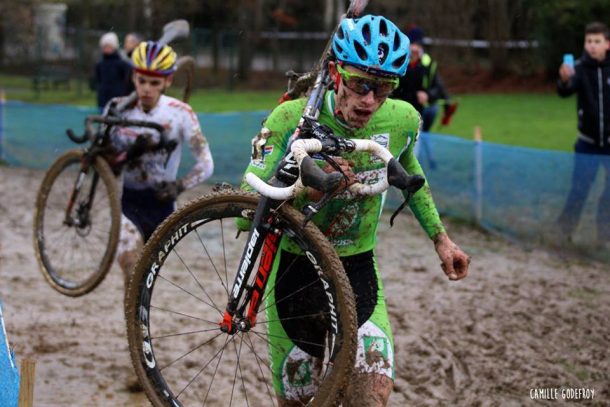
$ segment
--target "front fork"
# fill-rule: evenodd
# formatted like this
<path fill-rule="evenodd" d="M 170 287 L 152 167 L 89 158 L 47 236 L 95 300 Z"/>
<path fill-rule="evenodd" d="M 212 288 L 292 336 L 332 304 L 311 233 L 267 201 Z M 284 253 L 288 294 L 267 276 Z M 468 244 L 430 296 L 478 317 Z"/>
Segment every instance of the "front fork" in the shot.
<path fill-rule="evenodd" d="M 264 196 L 257 207 L 253 221 L 254 227 L 250 230 L 247 241 L 238 267 L 238 271 L 229 293 L 229 299 L 222 320 L 219 324 L 222 331 L 233 335 L 239 330 L 244 331 L 248 330 L 256 324 L 256 316 L 264 295 L 265 289 L 282 234 L 281 230 L 272 228 L 270 223 L 271 209 L 277 204 Z M 247 286 L 256 260 L 262 249 L 261 257 L 253 285 Z M 244 298 L 240 307 L 240 300 Z M 247 313 L 243 314 L 248 306 Z"/>

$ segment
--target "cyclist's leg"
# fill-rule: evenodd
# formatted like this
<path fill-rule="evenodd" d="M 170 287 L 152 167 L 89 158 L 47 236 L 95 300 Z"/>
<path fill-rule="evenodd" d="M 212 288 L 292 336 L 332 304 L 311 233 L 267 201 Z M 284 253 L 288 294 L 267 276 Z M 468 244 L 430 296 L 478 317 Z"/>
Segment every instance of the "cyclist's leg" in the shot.
<path fill-rule="evenodd" d="M 381 407 L 386 405 L 393 387 L 394 369 L 394 345 L 391 327 L 389 321 L 382 282 L 375 257 L 372 252 L 368 252 L 342 259 L 357 301 L 358 329 L 358 348 L 356 358 L 355 375 L 352 379 L 344 405 L 351 407 Z"/>
<path fill-rule="evenodd" d="M 164 219 L 173 212 L 175 208 L 175 202 L 161 202 L 156 199 L 154 191 L 150 189 L 140 190 L 135 190 L 127 188 L 123 188 L 123 192 L 121 200 L 122 207 L 121 228 L 121 233 L 117 256 L 117 259 L 123 271 L 126 284 L 128 281 L 133 267 L 136 263 L 140 252 L 144 244 L 150 237 L 158 225 L 162 223 Z"/>
<path fill-rule="evenodd" d="M 597 222 L 597 227 L 598 241 L 603 244 L 610 244 L 610 155 L 605 155 L 600 157 L 600 161 L 601 161 L 605 171 L 604 189 L 598 201 Z"/>
<path fill-rule="evenodd" d="M 324 294 L 320 286 L 310 284 L 314 281 L 318 282 L 317 276 L 311 265 L 304 256 L 299 256 L 280 250 L 275 257 L 273 269 L 267 285 L 269 291 L 266 296 L 265 306 L 267 310 L 269 337 L 269 348 L 274 390 L 277 396 L 279 407 L 300 406 L 308 402 L 311 397 L 315 395 L 317 389 L 316 380 L 321 371 L 321 359 L 316 354 L 314 343 L 324 344 L 325 328 L 317 323 L 317 318 L 299 318 L 295 320 L 293 316 L 320 314 L 319 304 L 324 301 L 317 301 L 316 297 Z M 283 278 L 292 270 L 298 270 L 298 273 L 290 273 L 290 278 Z"/>
<path fill-rule="evenodd" d="M 131 272 L 137 261 L 139 254 L 144 242 L 141 234 L 136 226 L 123 214 L 121 217 L 121 226 L 119 243 L 117 249 L 117 260 L 122 270 L 126 285 L 129 280 Z"/>
<path fill-rule="evenodd" d="M 347 392 L 347 398 L 344 402 L 344 406 L 385 406 L 393 387 L 394 367 L 393 339 L 383 292 L 383 288 L 375 259 L 371 251 L 363 254 L 344 258 L 342 260 L 357 300 L 356 306 L 358 318 L 358 350 L 356 358 L 356 373 Z M 280 406 L 302 405 L 314 391 L 312 381 L 319 369 L 315 368 L 318 359 L 311 355 L 315 351 L 309 348 L 309 353 L 301 348 L 308 348 L 307 343 L 316 342 L 314 326 L 304 326 L 299 319 L 300 333 L 295 326 L 290 326 L 290 320 L 282 324 L 279 320 L 290 315 L 280 315 L 288 309 L 295 314 L 304 315 L 314 312 L 300 306 L 309 303 L 314 304 L 319 302 L 312 299 L 312 292 L 304 291 L 303 296 L 290 301 L 282 300 L 282 292 L 293 292 L 287 287 L 297 284 L 303 287 L 307 286 L 307 275 L 309 271 L 306 263 L 294 261 L 292 255 L 284 253 L 283 256 L 277 256 L 268 286 L 277 288 L 268 299 L 268 304 L 279 302 L 278 307 L 268 307 L 268 314 L 271 344 L 270 349 L 274 383 Z M 282 281 L 277 283 L 288 264 L 299 269 L 299 276 L 303 276 L 303 281 Z M 299 348 L 289 337 L 302 339 L 307 334 L 314 335 L 305 339 Z"/>
<path fill-rule="evenodd" d="M 343 404 L 344 407 L 386 407 L 393 388 L 393 380 L 387 376 L 373 373 L 355 373 L 352 378 L 352 382 L 347 392 L 347 397 Z"/>

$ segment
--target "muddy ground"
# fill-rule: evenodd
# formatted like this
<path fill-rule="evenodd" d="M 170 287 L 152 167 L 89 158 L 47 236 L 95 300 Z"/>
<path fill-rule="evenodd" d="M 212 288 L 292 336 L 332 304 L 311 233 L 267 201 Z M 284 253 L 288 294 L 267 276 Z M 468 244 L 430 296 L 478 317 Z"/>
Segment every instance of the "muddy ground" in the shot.
<path fill-rule="evenodd" d="M 580 258 L 572 258 L 541 249 L 527 250 L 498 238 L 456 223 L 449 223 L 450 235 L 473 257 L 471 275 L 464 281 L 453 283 L 444 278 L 432 246 L 411 217 L 403 214 L 391 230 L 386 216 L 379 232 L 379 257 L 396 341 L 396 380 L 389 406 L 511 406 L 534 405 L 610 405 L 610 266 Z M 116 266 L 95 292 L 79 298 L 67 298 L 50 288 L 38 270 L 32 246 L 32 219 L 35 195 L 43 174 L 38 171 L 0 167 L 0 293 L 9 340 L 19 359 L 36 359 L 35 406 L 148 406 L 144 394 L 128 390 L 132 370 L 124 332 L 122 275 Z M 565 400 L 561 396 L 573 394 L 560 389 L 584 388 L 595 391 L 593 400 Z M 559 388 L 556 401 L 532 400 L 533 389 Z M 189 190 L 188 198 L 202 192 Z"/>

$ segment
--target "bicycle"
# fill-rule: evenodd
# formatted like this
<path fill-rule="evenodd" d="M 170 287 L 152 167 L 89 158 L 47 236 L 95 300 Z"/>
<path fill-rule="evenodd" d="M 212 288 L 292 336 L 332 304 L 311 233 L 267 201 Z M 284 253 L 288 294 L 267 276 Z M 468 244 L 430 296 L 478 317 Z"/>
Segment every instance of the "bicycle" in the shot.
<path fill-rule="evenodd" d="M 414 192 L 422 185 L 421 180 L 408 177 L 386 149 L 371 140 L 337 140 L 300 139 L 292 143 L 292 151 L 300 165 L 302 175 L 295 185 L 284 187 L 271 186 L 249 173 L 246 179 L 261 195 L 223 188 L 189 203 L 170 216 L 155 232 L 145 247 L 132 275 L 126 298 L 126 318 L 130 351 L 138 377 L 154 406 L 185 405 L 197 401 L 199 405 L 217 405 L 218 401 L 231 399 L 230 405 L 273 405 L 273 390 L 267 386 L 261 393 L 253 383 L 261 381 L 269 383 L 269 361 L 266 355 L 269 333 L 260 328 L 269 323 L 265 310 L 273 305 L 269 295 L 279 281 L 269 275 L 280 237 L 286 235 L 296 242 L 318 274 L 319 280 L 310 283 L 323 286 L 325 302 L 320 305 L 320 315 L 315 316 L 328 328 L 326 347 L 318 350 L 323 354 L 319 375 L 320 389 L 313 400 L 304 401 L 302 405 L 335 405 L 340 399 L 353 365 L 356 343 L 356 327 L 353 294 L 339 258 L 326 238 L 308 219 L 326 200 L 306 206 L 304 214 L 284 203 L 307 185 L 323 188 L 328 196 L 342 178 L 339 173 L 324 174 L 306 153 L 319 152 L 369 151 L 386 161 L 389 177 L 374 185 L 353 184 L 349 189 L 355 193 L 378 194 L 392 184 Z M 252 222 L 250 233 L 236 242 L 228 242 L 228 236 L 239 235 L 234 218 L 246 218 Z M 295 323 L 309 324 L 312 315 L 288 316 Z M 291 265 L 281 278 L 287 279 L 299 271 Z M 298 372 L 286 372 L 287 380 L 306 380 L 298 377 Z M 301 286 L 275 303 L 299 292 Z M 207 368 L 210 378 L 200 377 Z M 200 381 L 204 387 L 190 388 Z M 234 381 L 227 386 L 226 377 Z M 226 390 L 227 394 L 220 393 L 219 388 Z"/>
<path fill-rule="evenodd" d="M 354 296 L 343 266 L 332 245 L 310 219 L 339 190 L 345 175 L 339 172 L 325 173 L 309 154 L 317 153 L 333 165 L 331 156 L 356 151 L 367 151 L 384 161 L 387 175 L 374 185 L 353 184 L 348 188 L 355 194 L 379 194 L 392 185 L 408 191 L 406 200 L 393 216 L 405 206 L 409 196 L 424 185 L 423 177 L 408 175 L 387 149 L 370 140 L 355 140 L 325 135 L 317 121 L 324 93 L 329 84 L 328 70 L 321 62 L 303 115 L 291 142 L 290 151 L 300 169 L 299 177 L 293 185 L 287 185 L 275 178 L 270 186 L 250 172 L 245 179 L 259 194 L 236 190 L 227 185 L 218 185 L 214 192 L 192 201 L 172 214 L 158 227 L 144 247 L 131 275 L 126 294 L 125 313 L 130 355 L 137 375 L 148 398 L 154 406 L 217 405 L 278 405 L 275 391 L 290 383 L 294 392 L 290 397 L 299 400 L 290 405 L 333 406 L 340 403 L 353 370 L 357 341 L 357 327 Z M 282 339 L 292 339 L 298 346 L 297 355 L 291 355 L 281 376 L 273 378 L 269 353 L 283 347 Z M 282 312 L 274 306 L 286 301 L 292 305 L 313 300 L 302 293 L 309 287 L 316 287 L 314 301 L 319 307 L 312 313 Z M 283 236 L 287 236 L 302 256 L 291 256 L 281 273 L 272 272 L 278 260 L 276 254 Z M 291 332 L 315 326 L 318 336 L 313 342 L 288 333 L 279 338 L 268 326 L 281 320 Z M 324 193 L 319 201 L 306 204 L 301 211 L 287 203 L 308 186 Z M 299 261 L 310 265 L 314 272 L 311 278 L 292 287 L 287 282 L 300 278 Z M 306 353 L 313 356 L 311 369 L 303 369 L 299 357 Z M 304 88 L 314 75 L 309 74 L 290 90 Z M 359 1 L 352 1 L 347 16 L 353 9 Z M 289 160 L 286 154 L 280 167 Z"/>
<path fill-rule="evenodd" d="M 164 127 L 154 122 L 124 120 L 117 117 L 92 115 L 85 119 L 85 134 L 77 137 L 71 129 L 67 130 L 68 137 L 77 144 L 91 142 L 87 148 L 67 151 L 54 162 L 46 173 L 37 194 L 34 221 L 34 249 L 42 273 L 52 288 L 67 296 L 82 296 L 97 287 L 105 277 L 111 267 L 118 244 L 121 219 L 120 193 L 117 179 L 122 167 L 135 161 L 143 153 L 149 151 L 166 150 L 168 155 L 176 146 L 175 142 L 166 141 L 163 135 Z M 111 130 L 114 126 L 147 128 L 159 132 L 161 142 L 152 143 L 150 135 L 140 135 L 136 144 L 139 151 L 131 150 L 120 152 L 115 150 L 110 139 Z M 128 97 L 123 104 L 134 100 Z M 94 123 L 101 125 L 95 130 Z"/>
<path fill-rule="evenodd" d="M 70 150 L 58 158 L 47 171 L 37 195 L 34 222 L 34 248 L 41 271 L 51 287 L 63 294 L 74 297 L 81 296 L 93 290 L 103 281 L 113 262 L 119 240 L 121 209 L 116 177 L 124 165 L 128 165 L 144 152 L 165 149 L 169 155 L 175 144 L 165 141 L 163 126 L 156 123 L 141 121 L 130 121 L 118 118 L 121 112 L 137 101 L 137 93 L 133 93 L 111 108 L 106 116 L 88 116 L 85 121 L 85 135 L 77 137 L 72 130 L 67 130 L 68 137 L 78 145 L 89 141 L 90 145 L 83 150 Z M 110 137 L 111 128 L 116 126 L 149 128 L 159 132 L 161 141 L 157 144 L 138 145 L 139 154 L 132 154 L 128 151 L 118 154 L 112 147 Z M 193 57 L 186 55 L 177 59 L 176 74 L 183 82 L 182 101 L 187 102 L 191 95 L 195 66 Z M 166 44 L 178 39 L 188 37 L 191 30 L 186 20 L 174 20 L 164 25 L 158 44 Z M 72 258 L 82 254 L 89 247 L 93 253 L 83 258 Z M 50 230 L 53 225 L 60 230 L 54 234 Z M 62 266 L 62 262 L 71 260 L 72 264 Z M 92 127 L 95 122 L 101 125 L 97 130 Z M 60 245 L 53 249 L 53 243 Z"/>

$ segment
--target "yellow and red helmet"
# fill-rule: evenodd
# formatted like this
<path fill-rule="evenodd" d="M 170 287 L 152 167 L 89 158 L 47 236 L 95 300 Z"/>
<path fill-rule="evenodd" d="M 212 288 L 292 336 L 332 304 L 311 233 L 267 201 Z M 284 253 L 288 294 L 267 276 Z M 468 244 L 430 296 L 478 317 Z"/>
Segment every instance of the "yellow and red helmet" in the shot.
<path fill-rule="evenodd" d="M 167 76 L 175 72 L 177 55 L 169 45 L 162 45 L 153 41 L 146 41 L 139 44 L 134 50 L 132 54 L 131 61 L 133 67 L 135 71 L 146 75 L 159 76 Z"/>

